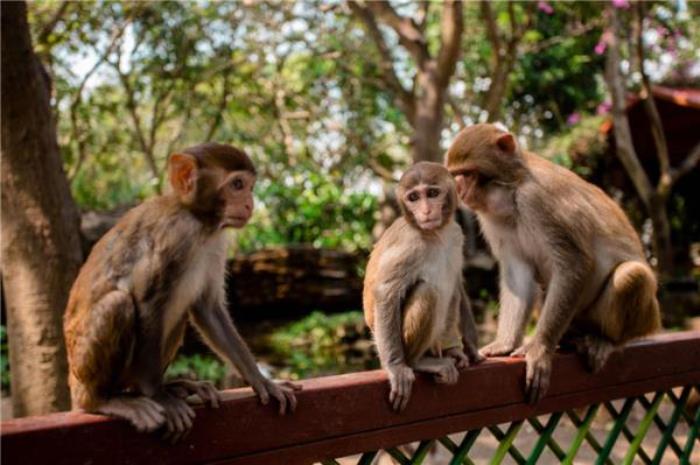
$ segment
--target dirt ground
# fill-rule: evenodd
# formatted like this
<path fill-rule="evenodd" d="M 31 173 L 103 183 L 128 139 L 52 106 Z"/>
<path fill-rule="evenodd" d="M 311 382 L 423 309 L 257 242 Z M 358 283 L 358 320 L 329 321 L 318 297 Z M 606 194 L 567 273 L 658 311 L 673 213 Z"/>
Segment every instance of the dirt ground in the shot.
<path fill-rule="evenodd" d="M 489 463 L 500 442 L 487 430 L 483 430 L 467 456 L 477 465 Z M 562 418 L 552 436 L 566 454 L 575 437 L 577 429 L 568 418 Z M 524 423 L 513 444 L 523 455 L 526 459 L 536 443 L 539 436 L 530 424 Z M 599 443 L 603 444 L 608 433 L 613 425 L 610 415 L 601 407 L 589 430 Z M 433 445 L 431 451 L 422 464 L 426 465 L 447 465 L 453 456 L 442 444 L 436 441 Z M 653 423 L 644 439 L 642 446 L 650 458 L 654 457 L 662 433 Z M 584 465 L 593 464 L 598 456 L 595 450 L 584 440 L 573 462 L 576 465 Z M 617 464 L 622 462 L 628 450 L 630 444 L 621 432 L 610 456 L 612 463 Z M 626 424 L 633 435 L 635 434 L 646 412 L 640 405 L 635 404 Z M 681 419 L 674 430 L 673 437 L 682 450 L 685 447 L 689 428 L 687 423 Z M 547 446 L 536 463 L 542 465 L 559 464 L 560 462 Z M 657 413 L 666 424 L 673 411 L 673 404 L 665 398 Z M 398 463 L 387 452 L 381 452 L 371 464 L 376 465 L 390 465 Z M 676 465 L 680 461 L 668 445 L 660 464 L 667 465 Z M 690 464 L 700 464 L 700 440 L 696 440 L 691 457 Z M 360 455 L 338 459 L 341 465 L 356 464 Z M 400 448 L 404 454 L 410 456 L 417 446 L 418 442 Z M 465 435 L 461 433 L 448 436 L 458 445 Z M 513 464 L 518 463 L 508 454 L 502 463 Z M 613 404 L 619 412 L 623 401 L 616 401 Z M 545 425 L 550 416 L 546 415 L 538 418 Z M 644 464 L 638 455 L 633 463 Z M 505 432 L 509 425 L 500 425 L 501 430 Z M 582 417 L 586 412 L 579 412 L 577 416 Z"/>

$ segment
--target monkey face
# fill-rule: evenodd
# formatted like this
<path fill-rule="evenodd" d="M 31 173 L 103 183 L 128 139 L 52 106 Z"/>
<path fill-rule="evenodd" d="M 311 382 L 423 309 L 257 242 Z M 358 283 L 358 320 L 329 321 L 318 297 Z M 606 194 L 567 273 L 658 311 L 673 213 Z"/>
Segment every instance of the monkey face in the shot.
<path fill-rule="evenodd" d="M 455 180 L 458 196 L 471 210 L 484 211 L 491 210 L 492 205 L 501 210 L 501 198 L 506 190 L 517 185 L 524 174 L 525 169 L 522 158 L 522 154 L 516 143 L 514 136 L 495 125 L 479 124 L 465 129 L 456 137 L 447 153 L 446 166 Z"/>
<path fill-rule="evenodd" d="M 429 231 L 440 228 L 444 223 L 443 209 L 448 195 L 447 189 L 440 185 L 427 184 L 421 183 L 404 193 L 402 200 L 408 213 L 412 216 L 416 225 L 422 230 Z"/>
<path fill-rule="evenodd" d="M 220 223 L 220 227 L 226 227 L 241 228 L 250 220 L 254 206 L 253 191 L 256 180 L 256 175 L 246 170 L 244 171 L 234 171 L 229 173 L 224 178 L 218 189 Z"/>

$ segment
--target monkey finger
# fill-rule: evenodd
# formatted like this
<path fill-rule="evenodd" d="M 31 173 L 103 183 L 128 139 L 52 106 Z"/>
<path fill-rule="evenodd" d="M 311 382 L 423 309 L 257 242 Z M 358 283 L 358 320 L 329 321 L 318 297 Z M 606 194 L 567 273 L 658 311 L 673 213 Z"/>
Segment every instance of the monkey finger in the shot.
<path fill-rule="evenodd" d="M 282 386 L 293 390 L 294 391 L 299 391 L 303 390 L 303 386 L 301 384 L 292 382 L 293 381 L 286 381 L 286 380 L 278 383 L 279 386 Z"/>
<path fill-rule="evenodd" d="M 261 403 L 266 406 L 269 402 L 269 394 L 266 388 L 262 387 L 257 393 Z"/>
<path fill-rule="evenodd" d="M 402 399 L 401 405 L 400 406 L 399 411 L 401 411 L 405 410 L 410 399 L 410 389 L 409 387 L 409 391 L 405 393 Z"/>
<path fill-rule="evenodd" d="M 521 345 L 521 346 L 512 351 L 510 354 L 511 357 L 521 358 L 526 356 L 527 352 L 525 345 Z"/>
<path fill-rule="evenodd" d="M 218 408 L 220 405 L 221 396 L 214 386 L 210 385 L 206 385 L 205 387 L 199 389 L 198 393 L 204 402 L 209 404 L 212 408 Z"/>
<path fill-rule="evenodd" d="M 397 383 L 396 386 L 392 387 L 392 390 L 390 394 L 390 402 L 392 406 L 393 410 L 398 411 L 401 405 L 402 401 L 402 392 L 401 387 L 399 383 Z"/>
<path fill-rule="evenodd" d="M 297 405 L 297 400 L 295 395 L 293 391 L 289 391 L 285 390 L 284 392 L 287 398 L 289 405 L 289 409 L 290 413 L 295 412 Z"/>
<path fill-rule="evenodd" d="M 279 391 L 275 396 L 279 403 L 279 415 L 283 415 L 286 413 L 287 403 L 287 399 L 285 395 L 282 391 Z"/>

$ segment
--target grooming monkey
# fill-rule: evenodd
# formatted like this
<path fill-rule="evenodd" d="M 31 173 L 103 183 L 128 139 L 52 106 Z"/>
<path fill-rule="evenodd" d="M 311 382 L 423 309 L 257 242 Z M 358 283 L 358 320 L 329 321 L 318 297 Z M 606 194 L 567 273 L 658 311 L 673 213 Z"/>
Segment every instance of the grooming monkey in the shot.
<path fill-rule="evenodd" d="M 194 412 L 184 399 L 191 394 L 196 394 L 213 407 L 219 407 L 219 394 L 210 383 L 181 380 L 163 382 L 163 373 L 179 349 L 189 319 L 218 354 L 232 363 L 266 405 L 271 397 L 278 400 L 280 414 L 297 406 L 294 391 L 301 388 L 293 383 L 275 383 L 261 374 L 252 355 L 227 314 L 224 285 L 226 251 L 225 228 L 242 228 L 251 216 L 253 208 L 252 190 L 256 180 L 255 168 L 245 152 L 227 145 L 205 143 L 171 155 L 168 168 L 172 193 L 154 198 L 129 211 L 94 247 L 72 288 L 64 319 L 64 329 L 69 362 L 69 378 L 73 407 L 126 419 L 140 431 L 152 431 L 165 425 L 167 434 L 174 442 L 191 428 Z"/>
<path fill-rule="evenodd" d="M 457 201 L 454 183 L 446 169 L 438 163 L 421 162 L 414 165 L 400 178 L 396 196 L 403 214 L 384 233 L 373 249 L 366 270 L 363 293 L 363 304 L 366 321 L 374 334 L 381 364 L 388 372 L 391 390 L 389 400 L 395 410 L 404 410 L 410 397 L 415 370 L 430 373 L 438 383 L 452 384 L 457 381 L 459 369 L 482 360 L 476 348 L 476 331 L 471 308 L 462 283 L 462 230 L 453 220 Z"/>
<path fill-rule="evenodd" d="M 584 354 L 591 369 L 597 371 L 603 366 L 614 349 L 630 339 L 646 335 L 660 329 L 660 314 L 656 294 L 656 278 L 646 261 L 640 240 L 621 208 L 601 190 L 571 172 L 519 147 L 513 135 L 488 123 L 462 129 L 447 152 L 446 165 L 456 182 L 458 194 L 465 204 L 475 211 L 486 239 L 499 262 L 500 274 L 500 310 L 496 340 L 480 351 L 487 356 L 511 354 L 525 356 L 527 361 L 526 388 L 529 402 L 537 402 L 549 388 L 552 355 L 564 335 Z M 543 301 L 533 341 L 522 346 L 524 332 L 533 308 L 543 295 Z"/>

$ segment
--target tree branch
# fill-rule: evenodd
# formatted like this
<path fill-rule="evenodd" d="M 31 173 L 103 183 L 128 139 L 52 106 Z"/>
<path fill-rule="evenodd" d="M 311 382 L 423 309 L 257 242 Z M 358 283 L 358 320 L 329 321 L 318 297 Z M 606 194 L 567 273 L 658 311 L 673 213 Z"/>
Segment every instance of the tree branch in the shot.
<path fill-rule="evenodd" d="M 423 68 L 426 63 L 430 58 L 425 37 L 411 18 L 406 18 L 398 15 L 388 1 L 369 1 L 366 6 L 384 23 L 393 29 L 398 35 L 400 44 L 407 49 L 414 59 L 418 68 Z"/>
<path fill-rule="evenodd" d="M 690 152 L 683 162 L 679 167 L 675 169 L 671 169 L 672 184 L 676 182 L 681 178 L 696 168 L 700 162 L 700 142 L 694 146 L 694 147 Z"/>
<path fill-rule="evenodd" d="M 487 36 L 493 48 L 493 55 L 495 60 L 499 60 L 502 47 L 501 43 L 500 36 L 491 5 L 490 0 L 482 0 L 480 4 L 483 18 L 486 24 L 486 28 Z"/>
<path fill-rule="evenodd" d="M 463 12 L 463 5 L 461 0 L 448 0 L 444 3 L 441 21 L 441 46 L 438 55 L 437 62 L 438 80 L 441 86 L 446 86 L 455 70 L 456 63 L 459 57 L 462 34 L 464 29 Z"/>
<path fill-rule="evenodd" d="M 616 7 L 608 7 L 608 13 L 610 17 L 610 41 L 606 61 L 606 78 L 612 100 L 612 112 L 617 155 L 625 168 L 646 208 L 649 209 L 654 193 L 651 183 L 640 162 L 633 145 L 629 123 L 626 113 L 625 104 L 625 92 L 619 68 L 620 61 L 619 40 L 619 23 Z"/>
<path fill-rule="evenodd" d="M 393 66 L 393 58 L 381 32 L 374 16 L 365 5 L 360 5 L 357 1 L 351 0 L 348 3 L 351 10 L 364 24 L 376 46 L 381 58 L 379 65 L 381 72 L 382 79 L 386 84 L 395 94 L 402 109 L 406 114 L 408 119 L 412 120 L 415 113 L 415 100 L 413 94 L 406 89 L 401 83 Z"/>
<path fill-rule="evenodd" d="M 636 49 L 639 69 L 642 79 L 642 96 L 644 108 L 651 127 L 652 134 L 656 149 L 657 159 L 659 163 L 660 173 L 656 189 L 659 194 L 665 199 L 669 194 L 673 183 L 671 173 L 668 147 L 662 123 L 652 92 L 650 80 L 644 68 L 645 58 L 643 39 L 643 31 L 644 7 L 643 2 L 638 2 L 636 11 L 638 24 L 636 30 Z"/>
<path fill-rule="evenodd" d="M 68 1 L 63 1 L 57 10 L 51 18 L 42 28 L 39 34 L 36 42 L 43 45 L 47 44 L 48 37 L 54 30 L 64 15 L 70 2 Z"/>

